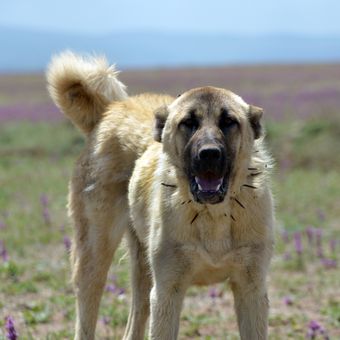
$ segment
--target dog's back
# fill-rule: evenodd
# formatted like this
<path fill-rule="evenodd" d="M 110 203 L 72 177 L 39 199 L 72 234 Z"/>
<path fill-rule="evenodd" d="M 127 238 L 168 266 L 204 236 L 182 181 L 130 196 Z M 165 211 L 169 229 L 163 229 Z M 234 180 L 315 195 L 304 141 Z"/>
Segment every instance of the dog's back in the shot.
<path fill-rule="evenodd" d="M 54 57 L 49 66 L 47 72 L 48 90 L 54 102 L 60 109 L 87 138 L 87 146 L 81 161 L 89 164 L 92 169 L 90 173 L 96 173 L 100 180 L 106 182 L 110 176 L 113 181 L 124 181 L 129 179 L 136 159 L 143 153 L 150 144 L 154 142 L 152 132 L 154 116 L 154 111 L 173 100 L 170 96 L 150 94 L 144 94 L 128 98 L 125 85 L 117 79 L 118 72 L 114 66 L 110 66 L 104 57 L 90 57 L 86 58 L 67 51 Z"/>

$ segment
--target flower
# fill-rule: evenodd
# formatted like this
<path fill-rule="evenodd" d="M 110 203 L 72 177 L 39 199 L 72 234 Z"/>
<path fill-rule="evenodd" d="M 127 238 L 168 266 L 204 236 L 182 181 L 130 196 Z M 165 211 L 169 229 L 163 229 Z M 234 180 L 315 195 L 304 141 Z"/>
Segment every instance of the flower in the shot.
<path fill-rule="evenodd" d="M 4 221 L 0 220 L 0 229 L 5 229 L 6 227 L 6 225 Z"/>
<path fill-rule="evenodd" d="M 71 241 L 69 237 L 65 235 L 63 239 L 63 241 L 65 248 L 67 252 L 70 252 L 71 246 Z"/>
<path fill-rule="evenodd" d="M 337 266 L 337 261 L 335 259 L 323 258 L 321 260 L 322 265 L 326 268 L 329 269 L 338 267 Z"/>
<path fill-rule="evenodd" d="M 209 297 L 213 299 L 213 300 L 217 298 L 221 298 L 223 294 L 223 291 L 222 290 L 218 290 L 214 287 L 212 287 L 209 291 Z"/>
<path fill-rule="evenodd" d="M 41 205 L 44 207 L 48 206 L 49 201 L 47 195 L 45 194 L 41 194 L 40 199 Z"/>
<path fill-rule="evenodd" d="M 5 319 L 5 324 L 6 332 L 6 338 L 9 340 L 16 340 L 18 337 L 14 324 L 14 321 L 12 317 L 11 316 L 7 316 Z"/>
<path fill-rule="evenodd" d="M 299 256 L 302 255 L 303 248 L 302 247 L 301 233 L 300 232 L 296 232 L 295 234 L 294 232 L 295 249 L 297 253 Z"/>
<path fill-rule="evenodd" d="M 8 254 L 8 253 L 3 241 L 1 239 L 0 242 L 0 255 L 4 262 L 7 262 L 9 257 Z"/>
<path fill-rule="evenodd" d="M 117 292 L 117 288 L 115 284 L 110 284 L 106 286 L 106 291 L 113 293 L 116 293 Z"/>
<path fill-rule="evenodd" d="M 314 234 L 315 229 L 311 226 L 309 226 L 305 229 L 305 233 L 306 232 L 309 244 L 311 245 L 313 244 Z"/>
<path fill-rule="evenodd" d="M 103 316 L 101 320 L 104 325 L 106 326 L 110 324 L 110 318 L 107 316 Z"/>
<path fill-rule="evenodd" d="M 288 296 L 285 296 L 283 299 L 284 304 L 288 306 L 293 305 L 293 301 L 292 297 Z"/>
<path fill-rule="evenodd" d="M 117 292 L 118 296 L 120 296 L 125 294 L 125 289 L 123 288 L 118 288 L 118 294 Z"/>
<path fill-rule="evenodd" d="M 311 320 L 308 326 L 308 328 L 314 332 L 315 332 L 321 328 L 320 324 L 316 321 L 315 320 Z"/>
<path fill-rule="evenodd" d="M 329 340 L 329 336 L 328 336 L 326 331 L 317 321 L 313 320 L 311 320 L 308 325 L 307 338 L 308 339 L 316 339 L 316 337 L 318 334 L 323 335 L 323 339 L 325 340 Z"/>

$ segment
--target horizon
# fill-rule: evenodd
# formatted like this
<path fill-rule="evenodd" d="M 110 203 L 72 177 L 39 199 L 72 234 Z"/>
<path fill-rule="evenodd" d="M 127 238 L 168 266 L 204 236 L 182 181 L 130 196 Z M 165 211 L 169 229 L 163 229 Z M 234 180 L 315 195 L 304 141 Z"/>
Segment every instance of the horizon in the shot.
<path fill-rule="evenodd" d="M 177 68 L 215 66 L 273 64 L 303 64 L 335 63 L 340 61 L 340 22 L 336 19 L 340 9 L 340 3 L 334 0 L 314 1 L 301 0 L 297 3 L 293 0 L 287 0 L 283 3 L 274 3 L 270 0 L 260 0 L 255 4 L 250 0 L 246 0 L 241 3 L 228 3 L 222 0 L 210 0 L 208 5 L 192 0 L 183 1 L 179 0 L 163 3 L 153 0 L 146 2 L 132 0 L 116 3 L 109 0 L 98 0 L 95 4 L 91 1 L 77 0 L 70 3 L 61 0 L 57 3 L 47 3 L 43 0 L 33 0 L 28 3 L 21 0 L 1 3 L 0 20 L 0 43 L 2 47 L 0 58 L 0 72 L 40 71 L 45 69 L 52 55 L 68 49 L 85 54 L 105 54 L 109 61 L 117 63 L 123 69 Z"/>

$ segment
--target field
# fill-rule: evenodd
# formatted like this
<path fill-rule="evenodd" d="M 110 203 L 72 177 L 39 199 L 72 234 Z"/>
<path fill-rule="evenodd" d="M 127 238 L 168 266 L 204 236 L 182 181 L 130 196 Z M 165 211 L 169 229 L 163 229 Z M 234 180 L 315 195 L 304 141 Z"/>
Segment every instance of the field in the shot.
<path fill-rule="evenodd" d="M 340 249 L 340 65 L 287 66 L 269 66 L 139 71 L 126 71 L 120 75 L 132 94 L 146 91 L 167 92 L 176 95 L 194 86 L 211 85 L 226 87 L 241 95 L 246 101 L 264 108 L 268 145 L 277 163 L 272 178 L 277 207 L 276 248 L 269 277 L 270 313 L 270 339 L 340 339 L 340 273 L 339 269 Z M 74 311 L 74 298 L 70 278 L 68 255 L 72 234 L 72 226 L 66 215 L 66 203 L 67 187 L 73 163 L 83 144 L 83 137 L 54 107 L 45 90 L 45 80 L 42 75 L 0 75 L 0 339 L 14 339 L 14 332 L 19 333 L 19 339 L 71 339 L 73 335 Z M 210 287 L 190 289 L 182 312 L 180 339 L 238 339 L 232 297 L 227 283 Z M 99 339 L 121 339 L 127 318 L 130 295 L 128 261 L 123 245 L 112 265 L 101 307 L 97 333 Z"/>

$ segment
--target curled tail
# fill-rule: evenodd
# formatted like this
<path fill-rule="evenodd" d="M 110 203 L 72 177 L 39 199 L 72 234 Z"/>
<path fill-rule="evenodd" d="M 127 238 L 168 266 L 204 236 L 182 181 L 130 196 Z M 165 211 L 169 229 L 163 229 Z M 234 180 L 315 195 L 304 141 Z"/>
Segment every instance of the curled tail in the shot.
<path fill-rule="evenodd" d="M 83 57 L 68 51 L 54 57 L 48 67 L 47 72 L 48 90 L 54 102 L 67 117 L 82 131 L 86 134 L 89 134 L 100 120 L 108 105 L 113 101 L 118 101 L 127 99 L 126 86 L 117 79 L 117 72 L 114 66 L 109 66 L 104 57 Z"/>

